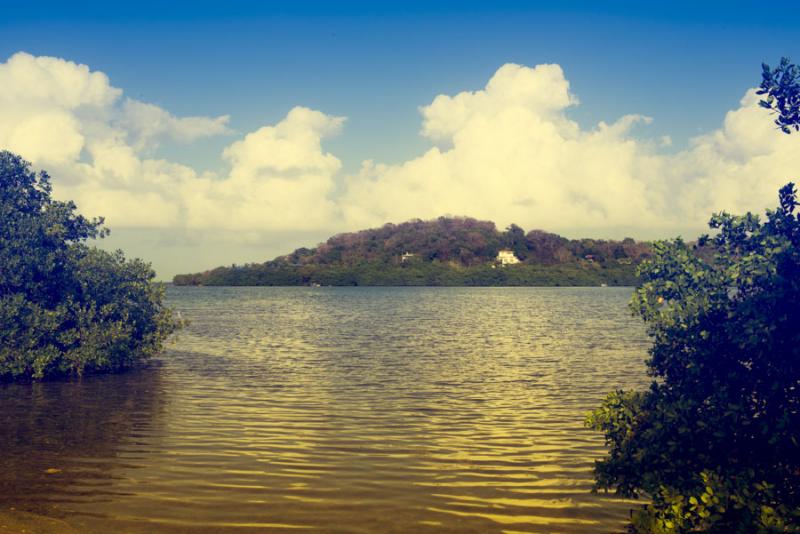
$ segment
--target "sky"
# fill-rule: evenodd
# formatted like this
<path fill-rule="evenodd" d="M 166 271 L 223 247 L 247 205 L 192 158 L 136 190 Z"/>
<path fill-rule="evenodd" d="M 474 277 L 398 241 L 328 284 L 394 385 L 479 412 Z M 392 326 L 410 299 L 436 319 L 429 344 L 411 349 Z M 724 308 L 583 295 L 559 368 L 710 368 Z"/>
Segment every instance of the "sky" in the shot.
<path fill-rule="evenodd" d="M 651 239 L 699 235 L 713 211 L 759 212 L 776 204 L 778 187 L 797 176 L 800 165 L 800 137 L 779 134 L 752 90 L 760 81 L 761 62 L 776 63 L 784 56 L 800 58 L 800 3 L 771 2 L 767 8 L 754 2 L 499 2 L 134 2 L 30 3 L 0 1 L 0 149 L 12 150 L 51 175 L 56 198 L 74 200 L 83 214 L 104 217 L 112 233 L 100 245 L 151 261 L 161 280 L 222 265 L 262 262 L 302 246 L 313 246 L 336 233 L 446 215 L 468 216 L 576 237 Z"/>

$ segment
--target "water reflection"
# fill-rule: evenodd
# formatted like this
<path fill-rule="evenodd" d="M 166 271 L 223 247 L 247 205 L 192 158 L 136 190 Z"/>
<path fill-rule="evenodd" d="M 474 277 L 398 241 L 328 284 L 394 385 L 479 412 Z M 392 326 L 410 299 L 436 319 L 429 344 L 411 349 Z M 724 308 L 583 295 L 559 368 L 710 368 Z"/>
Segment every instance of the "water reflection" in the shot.
<path fill-rule="evenodd" d="M 192 323 L 159 369 L 77 384 L 44 384 L 29 393 L 45 398 L 29 416 L 20 417 L 32 399 L 16 398 L 30 386 L 15 386 L 0 393 L 5 427 L 15 429 L 6 438 L 17 459 L 3 470 L 3 498 L 10 503 L 27 476 L 37 489 L 23 503 L 51 503 L 82 531 L 213 532 L 268 528 L 355 532 L 609 532 L 624 521 L 630 504 L 590 493 L 592 460 L 603 452 L 601 439 L 581 427 L 582 417 L 610 388 L 640 384 L 647 341 L 639 324 L 626 311 L 629 290 L 498 288 L 473 289 L 209 288 L 173 288 L 170 297 Z M 50 466 L 65 469 L 56 475 L 41 474 Z"/>
<path fill-rule="evenodd" d="M 122 469 L 135 468 L 137 457 L 159 444 L 152 438 L 159 435 L 163 418 L 163 390 L 160 365 L 153 365 L 148 368 L 116 376 L 101 376 L 45 383 L 0 385 L 0 448 L 4 457 L 0 469 L 0 507 L 61 516 L 78 509 L 84 502 L 111 501 L 126 496 L 116 487 Z"/>

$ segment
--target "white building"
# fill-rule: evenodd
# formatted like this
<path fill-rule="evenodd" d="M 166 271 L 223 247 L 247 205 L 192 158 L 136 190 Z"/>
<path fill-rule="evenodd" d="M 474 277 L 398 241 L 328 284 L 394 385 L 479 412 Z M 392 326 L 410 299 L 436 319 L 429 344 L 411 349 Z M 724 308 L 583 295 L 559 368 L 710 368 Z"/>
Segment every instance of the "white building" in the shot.
<path fill-rule="evenodd" d="M 501 249 L 498 253 L 496 261 L 502 265 L 511 265 L 520 263 L 520 261 L 515 255 L 513 251 L 509 249 Z"/>
<path fill-rule="evenodd" d="M 405 253 L 401 255 L 401 262 L 406 262 L 418 256 L 414 253 L 409 252 L 405 252 Z"/>

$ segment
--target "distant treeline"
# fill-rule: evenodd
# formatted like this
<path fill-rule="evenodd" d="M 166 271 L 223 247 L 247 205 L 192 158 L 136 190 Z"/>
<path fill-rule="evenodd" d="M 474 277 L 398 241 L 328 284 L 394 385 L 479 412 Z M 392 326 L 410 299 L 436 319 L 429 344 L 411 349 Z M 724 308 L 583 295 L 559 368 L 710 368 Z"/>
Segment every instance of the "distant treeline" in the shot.
<path fill-rule="evenodd" d="M 630 285 L 636 284 L 635 266 L 650 255 L 650 243 L 637 242 L 630 238 L 618 241 L 588 239 L 570 240 L 555 234 L 537 230 L 526 233 L 518 225 L 511 225 L 504 231 L 498 231 L 494 223 L 467 218 L 440 218 L 430 221 L 416 220 L 400 224 L 387 224 L 380 228 L 336 235 L 313 249 L 303 248 L 265 263 L 216 268 L 202 273 L 178 275 L 174 278 L 175 285 L 398 285 L 487 286 Z M 521 263 L 513 265 L 499 265 L 496 260 L 499 250 L 511 250 Z"/>

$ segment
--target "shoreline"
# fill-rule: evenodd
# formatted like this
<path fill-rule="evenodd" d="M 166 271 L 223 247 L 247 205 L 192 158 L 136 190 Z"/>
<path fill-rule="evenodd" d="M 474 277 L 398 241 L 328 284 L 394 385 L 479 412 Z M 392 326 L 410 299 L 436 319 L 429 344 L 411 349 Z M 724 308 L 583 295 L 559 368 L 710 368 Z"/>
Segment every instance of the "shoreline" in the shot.
<path fill-rule="evenodd" d="M 638 284 L 628 283 L 616 284 L 610 283 L 602 284 L 541 284 L 537 285 L 531 284 L 486 284 L 482 285 L 460 284 L 325 284 L 237 284 L 176 284 L 171 282 L 163 285 L 170 287 L 187 287 L 200 288 L 223 287 L 227 288 L 238 287 L 254 288 L 259 287 L 265 287 L 288 288 L 292 287 L 311 288 L 636 288 Z"/>

